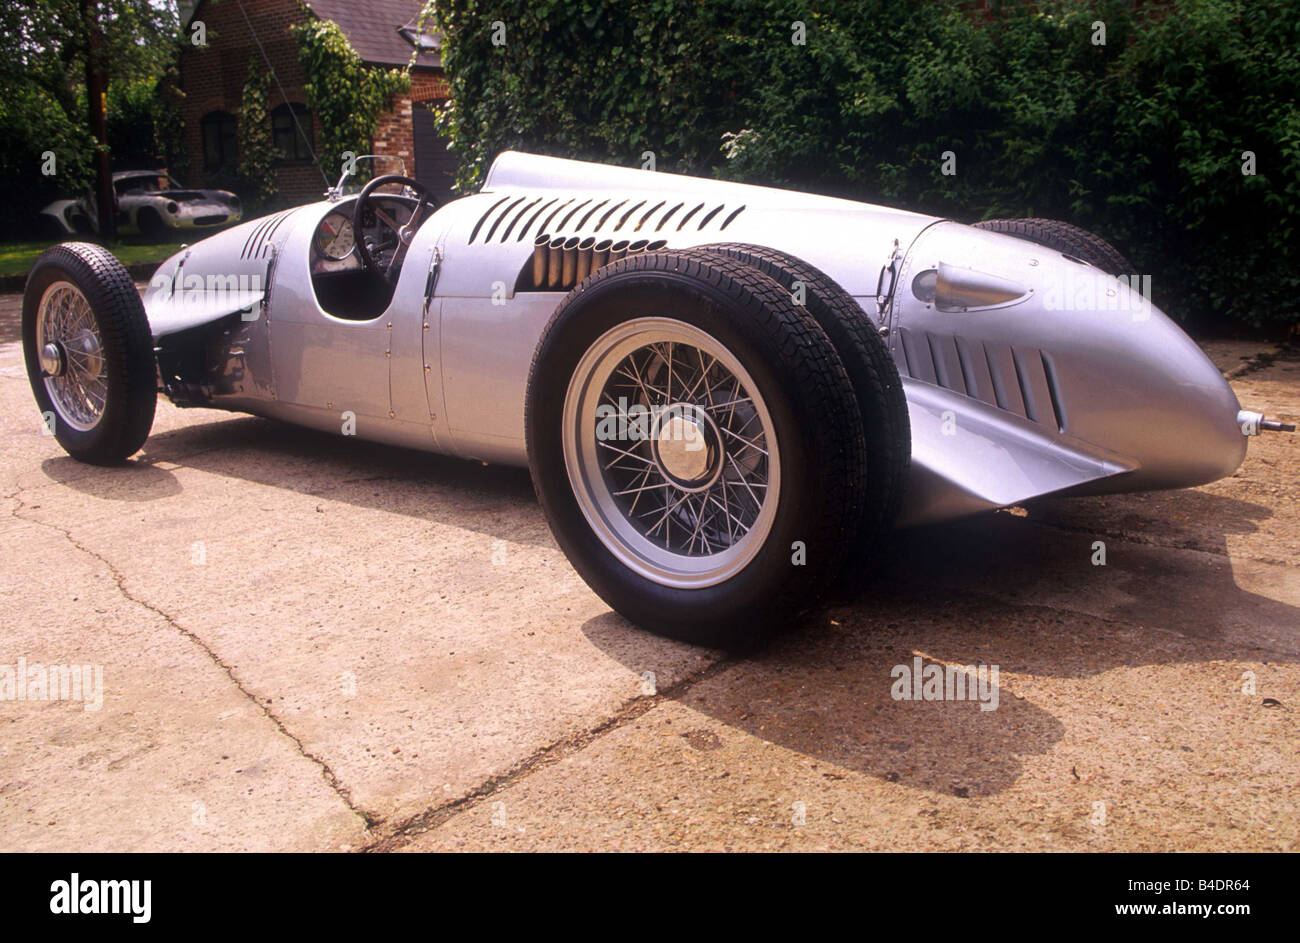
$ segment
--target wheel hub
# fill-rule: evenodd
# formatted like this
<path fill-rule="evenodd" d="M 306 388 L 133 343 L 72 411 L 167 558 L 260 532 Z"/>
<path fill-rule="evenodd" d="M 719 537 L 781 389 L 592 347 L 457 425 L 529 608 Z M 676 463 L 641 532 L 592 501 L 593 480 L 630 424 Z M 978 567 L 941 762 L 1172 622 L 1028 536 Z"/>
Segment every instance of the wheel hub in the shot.
<path fill-rule="evenodd" d="M 711 418 L 700 408 L 691 404 L 678 403 L 666 408 L 657 426 L 653 442 L 655 458 L 661 471 L 675 485 L 685 491 L 703 491 L 713 484 L 721 469 L 721 436 Z"/>
<path fill-rule="evenodd" d="M 60 377 L 66 372 L 66 359 L 62 344 L 53 341 L 45 344 L 41 347 L 39 357 L 42 372 L 49 377 Z"/>
<path fill-rule="evenodd" d="M 94 331 L 84 330 L 64 343 L 67 349 L 84 363 L 86 372 L 94 377 L 102 372 L 103 366 L 102 351 L 98 336 Z"/>

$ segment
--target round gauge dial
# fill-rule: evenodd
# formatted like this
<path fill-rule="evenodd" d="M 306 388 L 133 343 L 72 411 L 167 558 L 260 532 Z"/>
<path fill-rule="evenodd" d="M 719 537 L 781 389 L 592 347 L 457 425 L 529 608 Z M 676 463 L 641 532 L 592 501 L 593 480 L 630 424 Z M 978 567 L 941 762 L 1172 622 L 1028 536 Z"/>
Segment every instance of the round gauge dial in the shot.
<path fill-rule="evenodd" d="M 317 249 L 324 257 L 333 261 L 340 261 L 351 255 L 355 248 L 354 230 L 351 221 L 341 213 L 330 213 L 320 224 L 316 238 Z"/>

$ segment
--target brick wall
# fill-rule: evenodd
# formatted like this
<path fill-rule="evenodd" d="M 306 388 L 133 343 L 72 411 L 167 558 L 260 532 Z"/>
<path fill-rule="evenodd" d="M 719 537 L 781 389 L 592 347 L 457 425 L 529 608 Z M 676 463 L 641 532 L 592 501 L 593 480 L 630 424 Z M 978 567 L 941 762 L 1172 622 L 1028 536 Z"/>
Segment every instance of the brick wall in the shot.
<path fill-rule="evenodd" d="M 373 140 L 373 152 L 398 157 L 405 163 L 408 175 L 415 175 L 414 142 L 412 131 L 412 112 L 414 107 L 428 107 L 428 103 L 443 100 L 448 97 L 448 84 L 443 74 L 425 72 L 413 74 L 411 92 L 394 97 L 392 109 L 379 118 Z"/>
<path fill-rule="evenodd" d="M 194 187 L 227 183 L 205 168 L 201 119 L 213 111 L 224 111 L 237 116 L 252 55 L 264 63 L 238 5 L 230 0 L 220 3 L 202 2 L 193 17 L 206 23 L 207 47 L 186 46 L 179 59 L 180 83 L 185 98 L 181 109 L 185 123 L 185 147 L 189 164 L 185 184 Z M 288 28 L 306 22 L 310 15 L 298 0 L 246 0 L 244 7 L 279 82 L 272 78 L 269 91 L 269 109 L 287 102 L 306 103 L 305 78 L 297 59 L 297 46 Z M 413 104 L 447 97 L 447 83 L 441 73 L 424 71 L 414 74 L 411 92 L 394 98 L 391 110 L 378 119 L 372 152 L 402 157 L 411 172 L 415 166 L 411 116 Z M 319 199 L 327 186 L 319 168 L 310 163 L 282 163 L 276 167 L 277 201 L 287 206 Z M 313 149 L 319 149 L 321 128 L 313 114 L 311 132 Z M 337 179 L 338 170 L 328 166 L 325 172 L 331 186 Z"/>

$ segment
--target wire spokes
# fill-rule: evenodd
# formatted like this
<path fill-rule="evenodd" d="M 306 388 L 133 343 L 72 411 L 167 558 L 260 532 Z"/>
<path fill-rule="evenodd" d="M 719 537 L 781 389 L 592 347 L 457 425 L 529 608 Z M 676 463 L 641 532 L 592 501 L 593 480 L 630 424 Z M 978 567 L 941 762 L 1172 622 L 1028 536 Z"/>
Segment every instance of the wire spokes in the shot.
<path fill-rule="evenodd" d="M 68 424 L 82 431 L 93 428 L 105 411 L 108 393 L 107 369 L 102 342 L 90 304 L 80 290 L 68 282 L 59 282 L 47 289 L 38 310 L 36 336 L 38 349 L 50 344 L 56 345 L 62 369 L 55 375 L 44 376 L 46 388 L 57 411 Z"/>
<path fill-rule="evenodd" d="M 729 549 L 748 533 L 760 515 L 769 483 L 768 434 L 749 394 L 737 377 L 711 352 L 677 341 L 664 340 L 646 344 L 626 355 L 610 372 L 600 392 L 596 436 L 601 465 L 611 494 L 640 534 L 672 553 L 688 556 L 709 556 Z M 688 442 L 670 455 L 668 439 L 679 428 L 708 440 Z M 692 450 L 708 452 L 685 460 L 695 474 L 686 479 L 674 469 L 682 468 L 681 449 Z M 687 421 L 671 427 L 672 418 L 685 416 Z"/>

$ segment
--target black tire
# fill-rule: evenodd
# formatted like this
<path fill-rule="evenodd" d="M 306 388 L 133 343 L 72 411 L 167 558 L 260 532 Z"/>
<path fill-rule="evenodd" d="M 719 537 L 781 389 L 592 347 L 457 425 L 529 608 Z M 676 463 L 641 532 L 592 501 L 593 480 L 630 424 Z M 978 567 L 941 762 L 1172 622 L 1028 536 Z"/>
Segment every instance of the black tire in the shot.
<path fill-rule="evenodd" d="M 1025 218 L 1021 219 L 991 219 L 975 223 L 973 227 L 1010 235 L 1075 257 L 1111 275 L 1117 276 L 1129 274 L 1134 271 L 1126 257 L 1101 237 L 1070 223 L 1050 219 Z"/>
<path fill-rule="evenodd" d="M 763 246 L 732 243 L 701 246 L 699 250 L 724 255 L 759 269 L 792 293 L 796 280 L 805 286 L 805 306 L 836 348 L 852 383 L 861 419 L 867 463 L 866 487 L 858 521 L 854 548 L 843 570 L 850 581 L 859 575 L 879 544 L 879 538 L 892 529 L 902 504 L 911 451 L 910 423 L 906 398 L 897 368 L 879 333 L 852 296 L 821 270 L 791 255 Z"/>
<path fill-rule="evenodd" d="M 33 393 L 43 417 L 53 417 L 53 431 L 60 445 L 74 458 L 94 465 L 120 464 L 141 448 L 151 429 L 157 401 L 157 379 L 151 331 L 139 295 L 127 270 L 112 254 L 99 246 L 83 243 L 65 243 L 44 251 L 28 276 L 23 302 L 22 331 L 26 366 Z M 107 391 L 102 412 L 93 426 L 82 431 L 68 422 L 49 394 L 36 345 L 37 318 L 42 297 L 56 282 L 68 282 L 82 294 L 90 306 L 101 345 Z"/>
<path fill-rule="evenodd" d="M 727 647 L 747 643 L 791 624 L 799 613 L 813 606 L 836 573 L 851 542 L 866 472 L 854 388 L 832 344 L 808 313 L 791 302 L 788 292 L 768 276 L 735 260 L 708 253 L 665 251 L 630 257 L 600 268 L 563 299 L 541 337 L 530 372 L 526 404 L 526 438 L 533 484 L 556 539 L 577 571 L 599 596 L 636 625 L 694 643 Z M 780 485 L 770 531 L 742 570 L 713 585 L 683 588 L 642 576 L 618 559 L 588 522 L 571 485 L 563 447 L 564 401 L 575 370 L 605 332 L 641 317 L 669 317 L 711 335 L 748 372 L 767 408 L 780 449 Z M 795 542 L 804 542 L 803 563 L 796 565 Z"/>

